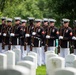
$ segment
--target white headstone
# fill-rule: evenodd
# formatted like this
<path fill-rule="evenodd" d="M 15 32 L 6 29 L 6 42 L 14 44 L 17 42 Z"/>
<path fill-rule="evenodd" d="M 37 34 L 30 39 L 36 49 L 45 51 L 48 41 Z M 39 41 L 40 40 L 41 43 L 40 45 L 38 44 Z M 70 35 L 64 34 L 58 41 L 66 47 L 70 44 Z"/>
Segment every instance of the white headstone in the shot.
<path fill-rule="evenodd" d="M 53 75 L 55 70 L 59 68 L 64 68 L 65 66 L 65 62 L 64 58 L 60 57 L 53 57 L 49 59 L 48 64 L 49 65 L 48 68 L 48 75 Z"/>
<path fill-rule="evenodd" d="M 48 65 L 49 58 L 54 57 L 58 57 L 58 55 L 53 53 L 49 53 L 48 55 L 47 53 L 46 60 L 46 71 L 48 74 L 48 70 L 49 64 Z"/>
<path fill-rule="evenodd" d="M 10 50 L 4 53 L 7 55 L 7 68 L 11 67 L 15 67 L 15 55 L 14 51 Z"/>
<path fill-rule="evenodd" d="M 30 75 L 30 70 L 29 69 L 22 66 L 15 66 L 15 68 L 11 68 L 3 70 L 0 70 L 0 75 Z"/>
<path fill-rule="evenodd" d="M 37 53 L 33 52 L 29 52 L 28 55 L 32 55 L 36 57 L 36 64 L 37 62 Z M 37 63 L 36 65 L 36 70 L 37 68 Z"/>
<path fill-rule="evenodd" d="M 35 65 L 35 69 L 36 67 L 36 63 L 37 65 L 36 61 L 36 57 L 31 55 L 27 55 L 29 56 L 25 56 L 23 59 L 23 60 L 32 61 Z"/>
<path fill-rule="evenodd" d="M 29 61 L 21 61 L 16 64 L 19 65 L 26 67 L 30 70 L 30 75 L 36 75 L 36 71 L 35 64 L 33 62 Z"/>
<path fill-rule="evenodd" d="M 55 75 L 76 75 L 76 69 L 75 69 L 71 67 L 68 68 L 61 69 L 57 69 L 54 74 Z"/>
<path fill-rule="evenodd" d="M 45 54 L 45 62 L 47 62 L 48 56 L 51 54 L 55 54 L 54 51 L 46 51 Z"/>
<path fill-rule="evenodd" d="M 65 66 L 68 67 L 73 67 L 73 63 L 76 58 L 76 56 L 74 54 L 70 54 L 66 56 L 65 59 Z"/>
<path fill-rule="evenodd" d="M 17 64 L 17 62 L 21 60 L 21 50 L 17 49 L 12 50 L 15 52 L 15 64 Z"/>
<path fill-rule="evenodd" d="M 76 68 L 76 58 L 73 63 L 73 67 Z"/>
<path fill-rule="evenodd" d="M 4 69 L 7 68 L 7 58 L 6 54 L 4 54 L 0 53 L 0 69 Z"/>
<path fill-rule="evenodd" d="M 46 50 L 45 55 L 49 53 L 56 53 L 53 51 L 47 51 Z"/>

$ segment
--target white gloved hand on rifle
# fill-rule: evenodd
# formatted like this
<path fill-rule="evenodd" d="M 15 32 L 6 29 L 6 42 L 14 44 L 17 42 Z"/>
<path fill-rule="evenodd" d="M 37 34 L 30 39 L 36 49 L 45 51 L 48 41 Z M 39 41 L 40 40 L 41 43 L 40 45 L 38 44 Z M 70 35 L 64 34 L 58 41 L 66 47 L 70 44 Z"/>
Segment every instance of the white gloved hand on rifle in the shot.
<path fill-rule="evenodd" d="M 59 39 L 63 39 L 63 36 L 59 36 Z"/>
<path fill-rule="evenodd" d="M 72 40 L 76 40 L 76 37 L 74 36 L 73 35 Z"/>
<path fill-rule="evenodd" d="M 25 34 L 25 37 L 30 37 L 30 34 Z"/>
<path fill-rule="evenodd" d="M 1 32 L 0 34 L 1 36 Z"/>
<path fill-rule="evenodd" d="M 6 33 L 3 33 L 3 36 L 6 36 Z"/>
<path fill-rule="evenodd" d="M 15 34 L 13 33 L 11 33 L 10 36 L 15 36 Z"/>
<path fill-rule="evenodd" d="M 36 35 L 36 32 L 32 32 L 32 35 Z"/>
<path fill-rule="evenodd" d="M 48 35 L 46 35 L 46 38 L 49 39 L 51 37 Z"/>

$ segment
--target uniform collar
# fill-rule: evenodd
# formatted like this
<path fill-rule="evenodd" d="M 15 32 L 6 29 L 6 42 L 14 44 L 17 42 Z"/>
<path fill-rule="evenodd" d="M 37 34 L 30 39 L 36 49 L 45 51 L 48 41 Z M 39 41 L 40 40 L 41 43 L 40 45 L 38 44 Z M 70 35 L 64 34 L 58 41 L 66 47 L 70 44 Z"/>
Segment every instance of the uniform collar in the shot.
<path fill-rule="evenodd" d="M 39 26 L 35 28 L 40 28 L 40 26 Z"/>
<path fill-rule="evenodd" d="M 66 29 L 69 27 L 64 27 Z"/>
<path fill-rule="evenodd" d="M 4 26 L 7 24 L 2 24 Z"/>
<path fill-rule="evenodd" d="M 15 24 L 15 26 L 19 26 L 21 24 Z"/>
<path fill-rule="evenodd" d="M 11 27 L 13 26 L 9 26 L 7 27 Z"/>
<path fill-rule="evenodd" d="M 54 26 L 50 26 L 50 28 L 54 28 Z"/>

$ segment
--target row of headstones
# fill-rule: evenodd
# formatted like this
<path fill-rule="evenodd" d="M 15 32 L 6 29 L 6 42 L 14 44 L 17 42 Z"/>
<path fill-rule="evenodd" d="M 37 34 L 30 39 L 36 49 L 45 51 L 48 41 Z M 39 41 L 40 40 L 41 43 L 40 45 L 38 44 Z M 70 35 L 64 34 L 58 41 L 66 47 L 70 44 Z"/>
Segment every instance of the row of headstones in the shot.
<path fill-rule="evenodd" d="M 76 69 L 71 67 L 66 67 L 68 68 L 64 68 L 56 69 L 53 75 L 76 75 Z M 51 74 L 50 73 L 50 75 L 51 75 Z"/>
<path fill-rule="evenodd" d="M 60 71 L 62 68 L 63 70 L 67 71 L 67 67 L 70 67 L 70 69 L 72 68 L 75 69 L 76 68 L 76 55 L 73 54 L 70 54 L 65 57 L 65 59 L 59 56 L 53 52 L 51 51 L 48 51 L 45 53 L 45 58 L 47 59 L 45 61 L 46 61 L 46 73 L 47 73 L 47 75 L 54 75 L 54 73 L 55 73 L 55 75 L 58 75 L 59 74 L 59 75 L 62 75 L 61 71 Z M 55 73 L 55 70 L 60 68 L 60 70 L 58 70 L 57 72 L 60 71 L 60 74 L 59 73 Z M 66 69 L 65 69 L 66 68 Z M 69 69 L 68 69 L 69 70 Z M 71 71 L 71 70 L 70 70 Z M 67 74 L 67 73 L 66 73 Z M 69 74 L 69 73 L 68 73 Z M 71 74 L 70 75 L 71 75 Z"/>
<path fill-rule="evenodd" d="M 13 51 L 11 50 L 8 51 L 3 54 L 4 53 L 0 53 L 0 75 L 36 75 L 37 63 L 37 54 L 33 52 L 29 52 L 28 55 L 23 58 L 23 60 L 21 60 L 21 50 L 15 49 Z"/>

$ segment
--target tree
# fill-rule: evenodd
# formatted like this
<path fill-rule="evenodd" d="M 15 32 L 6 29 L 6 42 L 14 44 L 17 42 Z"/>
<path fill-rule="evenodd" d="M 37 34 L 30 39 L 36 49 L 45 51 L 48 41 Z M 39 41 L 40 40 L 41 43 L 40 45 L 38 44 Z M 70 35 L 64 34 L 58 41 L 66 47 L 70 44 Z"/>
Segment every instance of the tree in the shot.
<path fill-rule="evenodd" d="M 53 18 L 58 19 L 56 20 L 60 22 L 61 19 L 64 18 L 68 18 L 72 20 L 74 20 L 76 15 L 75 13 L 76 11 L 76 5 L 75 7 L 76 0 L 31 0 L 33 1 L 29 0 L 11 0 L 13 1 L 9 0 L 0 0 L 0 17 L 3 16 L 12 17 L 12 18 L 16 16 L 19 16 L 23 18 L 28 18 L 26 17 L 32 16 L 37 18 L 41 18 L 45 17 L 46 18 Z"/>

